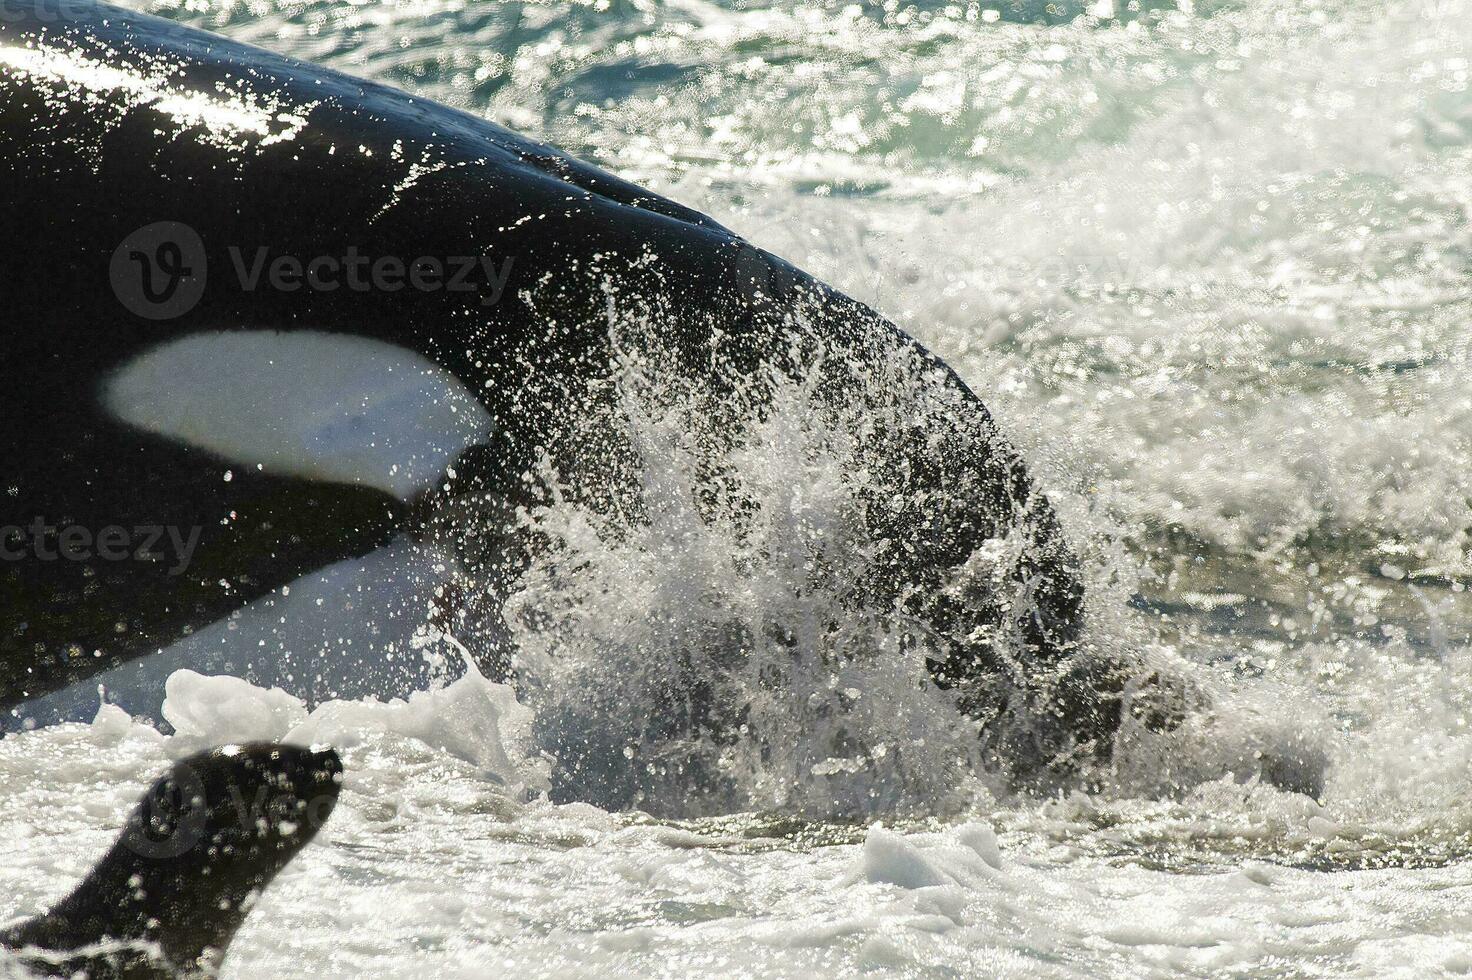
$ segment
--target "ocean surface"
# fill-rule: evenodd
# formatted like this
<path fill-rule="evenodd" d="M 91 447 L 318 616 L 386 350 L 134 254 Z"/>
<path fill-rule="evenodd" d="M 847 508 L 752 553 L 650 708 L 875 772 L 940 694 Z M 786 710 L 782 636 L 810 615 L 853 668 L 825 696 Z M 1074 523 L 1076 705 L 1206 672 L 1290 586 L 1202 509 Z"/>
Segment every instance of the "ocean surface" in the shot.
<path fill-rule="evenodd" d="M 62 725 L 0 739 L 0 917 L 32 913 L 66 892 L 108 844 L 135 797 L 167 761 L 206 744 L 251 737 L 317 738 L 343 746 L 349 776 L 338 813 L 260 902 L 227 959 L 227 977 L 986 976 L 1431 976 L 1472 970 L 1472 273 L 1472 0 L 1223 2 L 776 3 L 687 0 L 188 1 L 139 8 L 456 105 L 547 141 L 690 205 L 884 312 L 950 362 L 986 402 L 1054 499 L 1088 568 L 1093 641 L 1176 660 L 1214 694 L 1216 707 L 1168 736 L 1127 736 L 1096 790 L 1041 799 L 1011 796 L 984 766 L 958 766 L 953 719 L 896 670 L 851 679 L 856 757 L 828 757 L 829 738 L 802 711 L 770 708 L 786 753 L 775 767 L 769 744 L 746 760 L 738 810 L 682 797 L 678 778 L 658 780 L 647 813 L 545 802 L 549 763 L 536 737 L 538 713 L 580 711 L 611 732 L 656 710 L 658 687 L 639 667 L 669 656 L 703 597 L 741 592 L 755 560 L 794 560 L 805 545 L 775 527 L 757 556 L 677 508 L 661 511 L 644 533 L 609 543 L 555 512 L 577 567 L 537 570 L 513 604 L 578 609 L 577 627 L 522 636 L 528 657 L 616 649 L 628 662 L 611 680 L 574 654 L 563 692 L 525 700 L 473 674 L 404 703 L 303 705 L 232 678 L 174 677 L 165 711 L 173 736 L 107 708 L 92 725 Z M 766 503 L 821 527 L 834 474 L 793 470 L 780 424 L 738 463 Z M 1321 801 L 1278 791 L 1254 778 L 1253 758 L 1279 740 L 1311 741 L 1330 759 Z M 768 577 L 744 614 L 774 622 L 807 614 L 817 600 Z"/>

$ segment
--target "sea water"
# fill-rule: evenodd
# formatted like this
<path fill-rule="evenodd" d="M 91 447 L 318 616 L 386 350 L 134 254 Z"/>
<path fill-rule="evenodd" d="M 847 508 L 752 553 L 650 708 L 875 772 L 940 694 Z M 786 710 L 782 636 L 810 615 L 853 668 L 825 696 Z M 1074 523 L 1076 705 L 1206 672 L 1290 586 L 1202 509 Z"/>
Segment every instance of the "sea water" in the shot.
<path fill-rule="evenodd" d="M 647 522 L 619 536 L 555 498 L 535 516 L 559 548 L 533 567 L 508 609 L 518 648 L 548 682 L 516 692 L 474 674 L 405 701 L 305 704 L 235 679 L 176 674 L 163 712 L 173 734 L 105 708 L 93 724 L 49 727 L 0 740 L 0 916 L 30 914 L 66 892 L 109 843 L 137 794 L 167 762 L 202 746 L 246 737 L 333 741 L 349 772 L 341 804 L 321 835 L 266 893 L 232 948 L 227 976 L 425 976 L 1189 975 L 1414 976 L 1472 971 L 1472 599 L 1472 338 L 1472 2 L 904 3 L 572 2 L 197 2 L 148 4 L 144 9 L 453 104 L 543 139 L 689 204 L 884 312 L 950 362 L 988 405 L 1058 507 L 1087 568 L 1092 640 L 1175 661 L 1211 690 L 1218 707 L 1164 737 L 1129 732 L 1095 792 L 1018 798 L 972 753 L 955 717 L 882 622 L 854 624 L 843 671 L 801 643 L 801 628 L 836 602 L 801 573 L 812 556 L 844 556 L 845 474 L 807 424 L 798 390 L 727 461 L 764 519 L 741 535 L 689 507 L 688 457 L 672 422 L 631 408 L 626 421 L 644 451 Z M 666 665 L 721 646 L 710 636 L 733 625 L 758 638 L 774 622 L 794 631 L 784 684 L 730 689 L 762 722 L 710 751 L 651 729 Z M 637 806 L 552 805 L 548 719 L 606 735 L 637 776 Z M 1329 759 L 1322 800 L 1281 792 L 1253 777 L 1253 758 L 1277 739 L 1310 739 Z M 721 770 L 719 792 L 686 780 L 693 759 Z M 454 660 L 460 640 L 426 631 L 424 652 Z"/>

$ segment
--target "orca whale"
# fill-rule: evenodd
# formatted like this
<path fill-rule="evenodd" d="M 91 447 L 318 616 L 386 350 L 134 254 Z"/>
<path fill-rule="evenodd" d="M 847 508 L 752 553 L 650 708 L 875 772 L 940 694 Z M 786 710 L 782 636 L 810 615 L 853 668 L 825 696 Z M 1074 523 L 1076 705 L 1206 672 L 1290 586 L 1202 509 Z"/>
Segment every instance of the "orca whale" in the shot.
<path fill-rule="evenodd" d="M 44 914 L 0 930 L 0 945 L 35 975 L 100 978 L 164 978 L 216 976 L 230 942 L 262 889 L 316 834 L 337 803 L 343 769 L 335 750 L 254 743 L 225 746 L 180 760 L 145 793 L 116 842 L 75 890 Z"/>
<path fill-rule="evenodd" d="M 6 215 L 0 282 L 10 378 L 0 398 L 0 707 L 7 729 L 91 716 L 100 696 L 138 714 L 157 714 L 166 675 L 182 666 L 282 687 L 309 702 L 416 690 L 436 668 L 414 652 L 414 637 L 430 622 L 465 639 L 485 674 L 505 677 L 508 655 L 491 597 L 515 575 L 526 541 L 488 521 L 470 530 L 451 519 L 473 500 L 478 513 L 512 513 L 535 493 L 534 472 L 551 468 L 594 506 L 618 500 L 627 454 L 616 433 L 585 424 L 613 400 L 617 367 L 631 350 L 705 394 L 717 440 L 723 411 L 759 407 L 777 378 L 804 378 L 830 415 L 851 424 L 866 478 L 864 521 L 876 555 L 854 595 L 907 610 L 931 632 L 931 674 L 977 720 L 1030 711 L 1052 731 L 1006 750 L 1044 768 L 1107 755 L 1136 666 L 1080 649 L 1085 596 L 1077 561 L 1051 504 L 976 394 L 949 367 L 889 321 L 699 213 L 483 118 L 149 15 L 93 3 L 52 6 L 12 3 L 0 25 L 0 212 Z M 1181 697 L 1149 718 L 1173 725 Z M 1002 562 L 975 575 L 978 553 Z"/>

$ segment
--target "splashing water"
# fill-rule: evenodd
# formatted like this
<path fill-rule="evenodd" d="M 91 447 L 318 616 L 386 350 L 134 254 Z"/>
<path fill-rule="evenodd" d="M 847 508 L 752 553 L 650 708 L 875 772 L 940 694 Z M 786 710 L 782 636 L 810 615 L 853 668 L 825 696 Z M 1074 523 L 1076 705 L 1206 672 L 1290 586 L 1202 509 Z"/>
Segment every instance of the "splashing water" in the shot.
<path fill-rule="evenodd" d="M 654 382 L 630 365 L 621 404 L 640 463 L 639 521 L 608 520 L 557 495 L 530 519 L 551 545 L 539 554 L 507 609 L 519 651 L 518 665 L 547 741 L 578 785 L 570 796 L 684 815 L 754 809 L 822 817 L 956 808 L 978 752 L 977 731 L 930 678 L 922 627 L 890 610 L 868 608 L 853 599 L 882 545 L 865 534 L 862 504 L 855 493 L 857 449 L 831 444 L 839 432 L 814 428 L 813 393 L 795 382 L 779 382 L 770 408 L 718 462 L 704 458 L 690 436 L 695 408 L 663 409 L 634 389 Z M 715 467 L 729 478 L 713 492 L 707 474 Z M 594 790 L 586 781 L 614 781 Z"/>
<path fill-rule="evenodd" d="M 1039 799 L 1007 795 L 949 695 L 928 683 L 923 632 L 889 606 L 867 606 L 850 588 L 872 561 L 851 427 L 819 424 L 797 380 L 713 456 L 677 398 L 650 401 L 634 376 L 615 421 L 632 446 L 639 506 L 624 519 L 555 493 L 526 518 L 554 547 L 530 568 L 508 611 L 517 650 L 518 692 L 465 677 L 406 707 L 337 703 L 350 780 L 332 825 L 261 903 L 226 966 L 233 975 L 682 975 L 1138 975 L 1143 972 L 1412 976 L 1466 972 L 1472 841 L 1472 607 L 1468 603 L 1472 402 L 1466 392 L 1472 227 L 1472 10 L 1464 0 L 1099 4 L 916 4 L 312 2 L 149 4 L 149 10 L 442 99 L 547 139 L 694 206 L 894 318 L 958 369 L 1027 457 L 1085 560 L 1091 647 L 1155 658 L 1210 690 L 1213 707 L 1166 734 L 1129 724 L 1097 787 Z M 30 912 L 70 888 L 179 735 L 107 714 L 91 726 L 61 726 L 0 740 L 6 912 Z M 296 709 L 209 681 L 182 687 L 176 713 L 204 740 Z M 1255 777 L 1263 758 L 1307 738 L 1330 760 L 1321 800 L 1282 792 Z M 603 808 L 533 799 L 538 786 L 601 800 Z M 1008 560 L 1002 540 L 972 570 Z"/>

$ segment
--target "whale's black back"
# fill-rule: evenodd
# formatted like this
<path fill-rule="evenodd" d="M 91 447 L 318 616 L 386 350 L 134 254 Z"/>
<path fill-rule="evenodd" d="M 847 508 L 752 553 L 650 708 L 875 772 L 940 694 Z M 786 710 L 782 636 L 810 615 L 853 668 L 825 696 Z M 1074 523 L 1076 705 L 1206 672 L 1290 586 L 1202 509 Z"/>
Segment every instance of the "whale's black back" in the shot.
<path fill-rule="evenodd" d="M 363 484 L 314 480 L 248 465 L 129 424 L 103 410 L 98 389 L 119 367 L 180 338 L 211 331 L 309 331 L 365 337 L 418 352 L 481 398 L 496 431 L 475 453 L 477 478 L 507 491 L 544 454 L 564 472 L 584 464 L 567 423 L 611 372 L 608 285 L 657 311 L 666 369 L 704 380 L 716 392 L 766 368 L 802 370 L 812 336 L 823 337 L 828 397 L 836 404 L 867 397 L 850 380 L 899 351 L 953 403 L 885 434 L 889 478 L 925 488 L 938 503 L 901 514 L 874 507 L 875 536 L 899 542 L 892 565 L 864 587 L 914 607 L 942 632 L 970 638 L 935 672 L 945 684 L 1005 673 L 985 636 L 1003 632 L 1046 672 L 1071 650 L 1082 614 L 1082 588 L 1053 512 L 980 402 L 956 375 L 890 323 L 697 213 L 486 121 L 421 99 L 162 20 L 100 5 L 77 5 L 67 20 L 44 4 L 0 21 L 0 45 L 31 52 L 0 76 L 0 242 L 7 260 L 0 272 L 8 382 L 0 387 L 0 527 L 198 527 L 201 539 L 186 572 L 156 563 L 19 559 L 0 563 L 0 706 L 9 707 L 168 645 L 327 563 L 368 553 L 412 527 L 417 504 Z M 235 276 L 236 254 L 341 255 L 349 244 L 367 255 L 512 258 L 505 294 L 492 306 L 482 292 L 244 289 Z M 137 229 L 162 221 L 186 223 L 202 240 L 210 278 L 196 306 L 168 319 L 148 319 L 123 305 L 112 287 L 114 249 Z M 1027 609 L 947 598 L 945 583 L 978 546 L 1015 528 L 1026 540 L 1025 557 L 1014 572 L 1028 588 Z M 256 131 L 228 112 L 180 109 L 184 103 L 255 112 Z"/>

